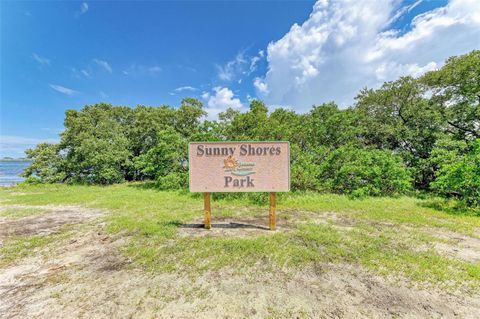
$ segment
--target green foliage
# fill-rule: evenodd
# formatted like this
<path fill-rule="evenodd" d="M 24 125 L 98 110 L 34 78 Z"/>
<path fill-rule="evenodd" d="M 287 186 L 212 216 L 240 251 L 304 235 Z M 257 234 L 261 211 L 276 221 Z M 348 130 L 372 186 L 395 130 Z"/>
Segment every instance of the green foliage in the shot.
<path fill-rule="evenodd" d="M 360 114 L 360 125 L 363 129 L 362 135 L 365 144 L 374 146 L 378 148 L 392 150 L 401 155 L 406 165 L 412 169 L 415 186 L 421 189 L 426 189 L 434 177 L 433 170 L 427 164 L 433 146 L 441 130 L 440 116 L 424 97 L 425 90 L 418 81 L 410 77 L 404 77 L 396 81 L 385 83 L 379 90 L 363 90 L 357 98 L 357 109 Z"/>
<path fill-rule="evenodd" d="M 456 160 L 444 161 L 437 173 L 437 178 L 433 185 L 435 190 L 441 194 L 447 196 L 454 196 L 458 197 L 469 206 L 480 206 L 480 139 L 477 139 L 471 148 L 471 150 L 462 156 L 457 157 Z"/>
<path fill-rule="evenodd" d="M 358 125 L 358 118 L 359 114 L 357 110 L 350 109 L 344 110 L 339 110 L 337 105 L 333 103 L 328 103 L 317 106 L 314 106 L 308 115 L 304 119 L 304 130 L 306 131 L 305 142 L 306 146 L 312 149 L 320 147 L 336 148 L 349 143 L 360 141 L 357 137 L 361 134 L 362 127 Z"/>
<path fill-rule="evenodd" d="M 140 166 L 149 150 L 161 144 L 164 136 L 160 133 L 165 131 L 178 133 L 183 139 L 201 135 L 202 131 L 200 120 L 205 114 L 201 102 L 194 99 L 184 99 L 180 108 L 176 109 L 167 106 L 155 107 L 139 106 L 135 108 L 113 106 L 108 104 L 99 104 L 87 106 L 80 110 L 66 110 L 65 127 L 59 144 L 48 146 L 41 144 L 26 154 L 33 160 L 32 166 L 27 169 L 24 174 L 28 181 L 54 182 L 61 181 L 72 183 L 103 184 L 118 183 L 127 180 L 142 180 L 150 178 L 162 178 L 168 174 L 154 174 L 146 165 Z M 172 185 L 173 180 L 183 181 L 176 184 L 185 186 L 186 175 L 180 178 L 170 178 L 167 184 Z M 150 154 L 150 158 L 155 158 L 154 154 Z"/>
<path fill-rule="evenodd" d="M 324 154 L 326 150 L 320 147 L 312 151 L 303 151 L 295 144 L 291 146 L 291 186 L 293 189 L 308 190 L 318 190 L 320 187 L 319 172 L 320 174 L 320 164 L 325 156 Z"/>
<path fill-rule="evenodd" d="M 480 50 L 475 50 L 468 54 L 449 58 L 444 66 L 439 70 L 428 72 L 419 80 L 432 92 L 430 103 L 438 110 L 446 124 L 445 130 L 453 134 L 457 139 L 471 140 L 476 138 L 480 138 Z"/>
<path fill-rule="evenodd" d="M 61 152 L 65 153 L 67 178 L 69 182 L 104 184 L 118 183 L 125 180 L 125 172 L 132 164 L 128 149 L 129 141 L 125 133 L 126 127 L 122 124 L 127 122 L 131 110 L 126 107 L 116 107 L 106 104 L 97 104 L 90 106 L 86 106 L 82 111 L 70 110 L 66 111 L 65 130 L 61 135 L 60 148 Z"/>
<path fill-rule="evenodd" d="M 403 164 L 401 158 L 392 154 L 391 151 L 386 151 L 374 149 L 357 148 L 349 145 L 339 148 L 331 153 L 320 166 L 320 178 L 326 185 L 329 190 L 338 193 L 350 194 L 354 196 L 377 196 L 394 195 L 404 193 L 410 189 L 410 183 L 411 179 L 408 171 Z"/>
<path fill-rule="evenodd" d="M 289 141 L 291 146 L 291 181 L 293 190 L 331 191 L 356 195 L 392 195 L 408 191 L 411 185 L 417 190 L 454 194 L 461 185 L 472 188 L 463 192 L 475 194 L 474 178 L 470 178 L 472 172 L 468 163 L 473 160 L 465 154 L 472 151 L 471 142 L 480 137 L 480 50 L 465 55 L 449 58 L 441 69 L 429 72 L 420 78 L 404 77 L 384 84 L 378 89 L 364 89 L 358 95 L 352 107 L 341 109 L 333 102 L 313 106 L 309 112 L 301 114 L 282 108 L 272 111 L 261 101 L 253 100 L 246 112 L 230 109 L 220 114 L 217 121 L 206 120 L 203 105 L 199 100 L 186 97 L 177 108 L 164 105 L 153 107 L 140 105 L 134 108 L 104 104 L 89 105 L 80 110 L 66 111 L 65 128 L 58 145 L 41 144 L 26 154 L 34 161 L 24 174 L 29 182 L 58 182 L 100 184 L 108 184 L 128 181 L 155 180 L 159 188 L 166 189 L 187 188 L 187 143 L 193 141 L 244 141 L 279 140 Z M 469 205 L 478 205 L 478 201 L 470 199 L 464 201 Z M 454 172 L 458 178 L 455 187 L 451 182 Z M 464 194 L 458 197 L 467 198 L 474 195 Z M 471 179 L 461 184 L 462 177 Z"/>
<path fill-rule="evenodd" d="M 187 163 L 188 157 L 187 152 L 188 144 L 186 139 L 182 137 L 179 133 L 172 128 L 169 128 L 158 133 L 157 142 L 150 150 L 136 158 L 135 167 L 141 171 L 146 177 L 157 180 L 158 184 L 161 189 L 176 189 L 186 187 L 187 183 Z"/>
<path fill-rule="evenodd" d="M 372 197 L 361 199 L 352 199 L 342 195 L 301 192 L 284 193 L 278 199 L 279 225 L 284 225 L 284 231 L 274 233 L 260 229 L 229 229 L 230 236 L 195 236 L 195 229 L 188 229 L 200 219 L 203 202 L 185 192 L 161 191 L 143 188 L 143 183 L 125 183 L 120 185 L 102 186 L 64 185 L 23 185 L 16 189 L 0 189 L 0 200 L 11 205 L 78 205 L 105 210 L 107 215 L 99 221 L 108 221 L 106 231 L 113 234 L 115 239 L 125 239 L 126 243 L 122 250 L 132 262 L 131 267 L 142 266 L 151 271 L 168 271 L 189 275 L 195 275 L 202 271 L 245 272 L 264 270 L 271 274 L 273 269 L 303 271 L 309 267 L 327 264 L 336 264 L 340 267 L 364 267 L 374 274 L 387 276 L 391 279 L 406 281 L 413 285 L 434 285 L 439 288 L 466 289 L 473 288 L 472 293 L 477 293 L 480 286 L 480 265 L 472 261 L 463 260 L 459 254 L 447 255 L 435 251 L 436 243 L 446 243 L 453 248 L 463 249 L 457 238 L 465 235 L 477 238 L 480 221 L 478 217 L 450 213 L 430 207 L 425 200 L 409 197 Z M 59 234 L 40 236 L 22 236 L 5 240 L 0 250 L 0 264 L 8 264 L 24 257 L 51 250 L 51 245 L 61 246 L 63 241 L 79 230 L 75 228 L 70 231 L 66 228 Z M 215 199 L 214 219 L 233 218 L 248 224 L 267 225 L 268 200 L 265 193 L 257 193 L 258 202 L 249 204 L 242 198 Z M 19 189 L 23 192 L 22 196 L 15 195 Z"/>
<path fill-rule="evenodd" d="M 65 162 L 62 156 L 59 155 L 59 150 L 58 145 L 45 143 L 41 143 L 34 149 L 28 149 L 26 152 L 28 158 L 32 160 L 32 164 L 25 169 L 22 175 L 28 178 L 26 181 L 31 183 L 40 182 L 49 183 L 60 182 L 64 180 L 66 176 L 64 169 Z"/>

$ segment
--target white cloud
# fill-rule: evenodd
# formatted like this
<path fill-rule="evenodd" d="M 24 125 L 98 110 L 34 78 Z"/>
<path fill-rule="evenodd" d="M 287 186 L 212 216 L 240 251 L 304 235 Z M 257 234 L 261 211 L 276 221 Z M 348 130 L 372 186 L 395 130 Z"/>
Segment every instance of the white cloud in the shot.
<path fill-rule="evenodd" d="M 6 135 L 1 135 L 0 138 L 2 144 L 13 145 L 24 144 L 33 145 L 41 143 L 55 143 L 59 141 L 56 139 L 47 138 L 43 139 L 35 138 L 25 137 Z"/>
<path fill-rule="evenodd" d="M 244 69 L 248 62 L 247 58 L 245 56 L 244 51 L 240 51 L 235 57 L 234 59 L 228 62 L 224 65 L 216 65 L 217 70 L 218 78 L 223 81 L 230 81 L 234 80 L 237 75 L 245 72 Z"/>
<path fill-rule="evenodd" d="M 213 94 L 206 92 L 202 93 L 202 98 L 207 101 L 206 106 L 207 104 L 206 110 L 208 114 L 208 119 L 215 119 L 219 116 L 217 115 L 229 108 L 237 109 L 238 110 L 242 110 L 243 106 L 240 99 L 236 98 L 233 92 L 229 89 L 225 87 L 215 87 L 213 90 Z"/>
<path fill-rule="evenodd" d="M 191 92 L 198 90 L 194 87 L 190 86 L 181 86 L 183 87 L 179 87 L 174 90 L 176 92 L 189 91 L 193 91 Z"/>
<path fill-rule="evenodd" d="M 79 69 L 72 67 L 71 70 L 73 74 L 74 77 L 78 78 L 87 77 L 85 78 L 90 78 L 92 74 L 92 72 L 89 67 L 87 71 L 87 69 Z"/>
<path fill-rule="evenodd" d="M 98 65 L 108 72 L 110 73 L 114 72 L 113 71 L 109 63 L 106 61 L 98 59 L 94 59 L 93 61 Z"/>
<path fill-rule="evenodd" d="M 151 66 L 139 65 L 135 63 L 129 66 L 126 70 L 122 71 L 123 74 L 128 76 L 129 75 L 139 76 L 142 75 L 155 75 L 161 72 L 162 68 L 159 66 L 155 65 Z"/>
<path fill-rule="evenodd" d="M 32 56 L 35 61 L 41 65 L 50 65 L 50 60 L 44 57 L 42 57 L 35 53 L 33 53 Z"/>
<path fill-rule="evenodd" d="M 83 2 L 80 7 L 80 11 L 79 14 L 82 15 L 86 13 L 88 11 L 89 7 L 88 3 L 84 2 Z"/>
<path fill-rule="evenodd" d="M 80 6 L 79 10 L 75 11 L 75 17 L 78 18 L 82 15 L 84 15 L 89 9 L 89 7 L 88 3 L 84 2 L 83 1 L 80 5 Z"/>
<path fill-rule="evenodd" d="M 17 136 L 5 135 L 0 135 L 0 157 L 8 156 L 13 157 L 21 157 L 25 156 L 24 150 L 35 147 L 38 143 L 58 143 L 58 139 L 47 138 L 41 139 L 43 138 L 34 138 Z"/>
<path fill-rule="evenodd" d="M 423 0 L 417 0 L 417 1 L 410 5 L 405 5 L 407 6 L 402 7 L 398 10 L 396 12 L 391 18 L 388 23 L 392 23 L 396 21 L 405 14 L 409 12 L 423 2 Z"/>
<path fill-rule="evenodd" d="M 257 66 L 257 64 L 260 59 L 260 57 L 256 56 L 255 56 L 251 59 L 250 68 L 249 67 L 250 71 L 251 72 L 255 71 L 255 70 Z"/>
<path fill-rule="evenodd" d="M 257 70 L 258 64 L 264 57 L 264 51 L 260 50 L 256 55 L 251 56 L 246 54 L 246 50 L 242 50 L 237 53 L 234 59 L 230 60 L 226 64 L 222 65 L 215 65 L 217 71 L 217 75 L 220 81 L 232 82 L 235 81 L 240 84 L 242 81 L 242 77 L 248 76 L 252 73 Z"/>
<path fill-rule="evenodd" d="M 148 72 L 153 73 L 161 72 L 162 68 L 161 70 L 161 67 L 157 66 L 151 66 L 153 67 L 149 67 L 148 70 L 147 68 Z"/>
<path fill-rule="evenodd" d="M 254 86 L 259 93 L 264 95 L 269 93 L 268 86 L 268 84 L 260 78 L 259 79 L 258 77 L 254 79 Z"/>
<path fill-rule="evenodd" d="M 260 50 L 257 55 L 251 58 L 249 70 L 249 75 L 257 69 L 257 65 L 260 60 L 263 59 L 264 55 L 264 51 L 262 50 Z"/>
<path fill-rule="evenodd" d="M 254 79 L 254 85 L 259 95 L 269 104 L 294 105 L 298 111 L 307 111 L 312 105 L 333 100 L 343 106 L 352 104 L 354 97 L 362 87 L 377 87 L 385 81 L 404 75 L 418 76 L 427 71 L 440 67 L 445 59 L 453 55 L 463 54 L 480 47 L 480 0 L 452 0 L 447 5 L 416 16 L 412 21 L 410 29 L 404 32 L 392 29 L 389 25 L 420 4 L 418 1 L 409 6 L 399 7 L 397 0 L 382 1 L 322 0 L 316 3 L 310 16 L 302 25 L 294 24 L 288 33 L 279 40 L 268 45 L 267 52 L 268 71 L 263 77 Z"/>
<path fill-rule="evenodd" d="M 71 95 L 75 93 L 77 93 L 78 92 L 74 90 L 60 85 L 53 84 L 49 84 L 50 87 L 54 90 L 63 94 L 67 95 Z"/>

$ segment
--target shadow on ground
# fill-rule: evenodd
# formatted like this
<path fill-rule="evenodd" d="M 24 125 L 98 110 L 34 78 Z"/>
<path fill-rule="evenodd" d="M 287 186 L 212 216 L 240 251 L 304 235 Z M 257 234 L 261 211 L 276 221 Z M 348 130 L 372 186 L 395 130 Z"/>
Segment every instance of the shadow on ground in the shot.
<path fill-rule="evenodd" d="M 448 214 L 453 215 L 473 216 L 480 217 L 480 209 L 469 208 L 464 204 L 458 201 L 450 201 L 446 199 L 431 199 L 419 204 L 420 207 L 424 207 L 434 209 Z"/>
<path fill-rule="evenodd" d="M 241 223 L 231 222 L 229 223 L 217 223 L 211 224 L 212 228 L 229 229 L 252 229 L 267 230 L 271 230 L 267 227 L 257 225 Z M 199 228 L 204 228 L 204 224 L 200 223 L 192 223 L 188 224 L 182 224 L 178 226 L 181 228 L 190 228 L 194 229 Z"/>

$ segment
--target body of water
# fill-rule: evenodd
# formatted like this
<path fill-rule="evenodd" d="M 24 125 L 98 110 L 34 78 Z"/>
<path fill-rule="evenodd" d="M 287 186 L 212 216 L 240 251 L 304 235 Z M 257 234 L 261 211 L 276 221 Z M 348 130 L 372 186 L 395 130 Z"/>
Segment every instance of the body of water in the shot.
<path fill-rule="evenodd" d="M 30 165 L 31 162 L 27 161 L 0 161 L 0 186 L 9 186 L 14 185 L 24 180 L 25 179 L 19 175 L 23 172 L 23 169 Z"/>

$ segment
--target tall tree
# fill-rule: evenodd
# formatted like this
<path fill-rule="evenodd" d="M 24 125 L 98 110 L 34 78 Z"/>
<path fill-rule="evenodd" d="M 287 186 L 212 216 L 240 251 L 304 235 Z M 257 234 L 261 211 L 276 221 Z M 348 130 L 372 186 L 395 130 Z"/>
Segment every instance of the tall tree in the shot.
<path fill-rule="evenodd" d="M 420 80 L 432 94 L 430 102 L 441 114 L 447 125 L 446 131 L 452 133 L 457 138 L 465 140 L 473 140 L 480 137 L 480 50 L 476 50 L 464 55 L 449 58 L 441 69 L 435 71 L 427 72 Z"/>

